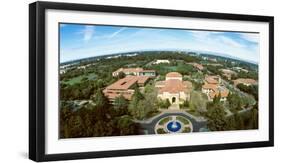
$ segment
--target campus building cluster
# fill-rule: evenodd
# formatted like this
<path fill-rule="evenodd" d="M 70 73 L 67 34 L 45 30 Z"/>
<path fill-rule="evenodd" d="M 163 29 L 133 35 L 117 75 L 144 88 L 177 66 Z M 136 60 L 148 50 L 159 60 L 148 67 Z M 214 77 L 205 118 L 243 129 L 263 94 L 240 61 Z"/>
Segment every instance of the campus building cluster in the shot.
<path fill-rule="evenodd" d="M 124 73 L 125 77 L 118 80 L 104 89 L 103 92 L 110 101 L 114 101 L 115 98 L 122 95 L 128 100 L 132 100 L 131 99 L 134 93 L 136 86 L 141 88 L 145 86 L 149 80 L 156 77 L 156 73 L 155 70 L 145 70 L 142 68 L 120 68 L 111 74 L 114 77 L 118 77 L 120 73 Z M 183 77 L 180 73 L 176 72 L 171 72 L 166 74 L 165 80 L 155 82 L 155 87 L 158 92 L 157 97 L 162 100 L 169 100 L 170 103 L 175 106 L 178 106 L 186 101 L 190 101 L 190 94 L 192 90 L 192 83 L 188 81 L 183 81 Z M 226 101 L 229 94 L 229 90 L 225 86 L 222 81 L 221 77 L 218 75 L 206 75 L 204 78 L 204 83 L 202 86 L 202 93 L 206 94 L 209 101 L 213 101 L 214 98 L 220 96 L 220 101 Z M 241 83 L 247 86 L 257 84 L 257 81 L 253 79 L 245 79 L 241 78 L 239 79 L 233 80 L 234 86 L 236 86 Z M 234 75 L 237 73 L 228 69 L 220 69 L 224 76 L 230 79 Z M 205 68 L 200 64 L 190 63 L 199 70 L 203 70 Z M 162 60 L 157 63 L 165 63 L 167 60 Z"/>
<path fill-rule="evenodd" d="M 202 85 L 202 92 L 206 94 L 208 98 L 209 101 L 212 101 L 217 95 L 217 97 L 219 96 L 221 97 L 221 101 L 226 101 L 226 99 L 230 91 L 221 84 L 221 79 L 219 75 L 215 75 L 211 76 L 206 75 L 205 78 L 204 85 Z"/>

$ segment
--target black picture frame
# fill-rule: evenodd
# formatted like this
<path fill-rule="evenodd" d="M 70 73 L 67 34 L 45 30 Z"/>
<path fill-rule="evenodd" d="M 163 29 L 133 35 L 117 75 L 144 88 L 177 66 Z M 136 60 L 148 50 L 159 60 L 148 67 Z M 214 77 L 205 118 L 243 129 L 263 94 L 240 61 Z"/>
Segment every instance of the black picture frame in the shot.
<path fill-rule="evenodd" d="M 80 4 L 65 3 L 45 2 L 35 2 L 29 5 L 29 159 L 36 161 L 52 161 L 59 160 L 82 159 L 91 158 L 112 157 L 121 156 L 144 155 L 151 154 L 172 153 L 198 151 L 230 149 L 244 148 L 263 147 L 274 146 L 274 112 L 273 108 L 274 102 L 274 40 L 274 18 L 270 16 L 244 15 L 234 14 L 186 11 L 159 9 L 111 6 Z M 47 9 L 77 11 L 88 11 L 118 13 L 132 14 L 151 15 L 170 16 L 177 17 L 200 18 L 230 20 L 252 21 L 261 22 L 269 22 L 269 104 L 269 141 L 225 144 L 202 145 L 158 148 L 125 150 L 92 152 L 90 151 L 81 153 L 47 154 L 45 152 L 45 77 L 45 16 L 45 12 Z"/>

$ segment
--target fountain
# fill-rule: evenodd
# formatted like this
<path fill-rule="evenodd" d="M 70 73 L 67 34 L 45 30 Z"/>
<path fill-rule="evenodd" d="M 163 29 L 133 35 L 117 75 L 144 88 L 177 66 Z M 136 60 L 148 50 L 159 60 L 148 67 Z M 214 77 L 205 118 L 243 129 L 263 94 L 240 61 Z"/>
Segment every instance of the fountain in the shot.
<path fill-rule="evenodd" d="M 172 120 L 174 121 L 171 121 L 167 123 L 167 127 L 168 131 L 174 133 L 180 131 L 180 130 L 182 127 L 181 128 L 181 123 L 176 120 Z"/>

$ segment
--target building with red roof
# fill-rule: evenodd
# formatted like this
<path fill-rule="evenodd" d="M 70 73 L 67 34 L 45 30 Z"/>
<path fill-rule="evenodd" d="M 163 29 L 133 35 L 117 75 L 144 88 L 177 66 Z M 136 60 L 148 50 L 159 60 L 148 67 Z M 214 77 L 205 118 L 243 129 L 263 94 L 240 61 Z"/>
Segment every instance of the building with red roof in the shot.
<path fill-rule="evenodd" d="M 120 79 L 112 84 L 106 87 L 103 91 L 104 95 L 111 101 L 114 101 L 115 98 L 122 95 L 123 96 L 128 100 L 131 100 L 132 95 L 134 94 L 134 90 L 136 86 L 140 86 L 141 87 L 145 85 L 148 82 L 149 78 L 148 76 L 127 76 L 124 78 Z"/>
<path fill-rule="evenodd" d="M 173 104 L 178 105 L 182 103 L 187 100 L 189 101 L 190 99 L 190 93 L 192 89 L 192 83 L 188 81 L 182 81 L 182 76 L 180 73 L 176 72 L 171 72 L 167 74 L 166 73 L 166 77 L 165 81 L 160 81 L 156 82 L 155 87 L 158 88 L 158 98 L 164 100 L 168 99 L 172 105 Z"/>
<path fill-rule="evenodd" d="M 214 97 L 219 96 L 221 96 L 221 101 L 226 101 L 226 99 L 229 93 L 229 90 L 222 85 L 221 82 L 220 76 L 216 75 L 212 75 L 214 76 L 205 76 L 205 82 L 203 86 L 202 84 L 202 92 L 206 94 L 208 98 L 208 100 L 212 101 Z"/>
<path fill-rule="evenodd" d="M 258 83 L 256 80 L 248 78 L 238 78 L 240 79 L 233 80 L 234 85 L 237 86 L 239 84 L 243 84 L 247 86 L 253 85 L 257 85 Z"/>

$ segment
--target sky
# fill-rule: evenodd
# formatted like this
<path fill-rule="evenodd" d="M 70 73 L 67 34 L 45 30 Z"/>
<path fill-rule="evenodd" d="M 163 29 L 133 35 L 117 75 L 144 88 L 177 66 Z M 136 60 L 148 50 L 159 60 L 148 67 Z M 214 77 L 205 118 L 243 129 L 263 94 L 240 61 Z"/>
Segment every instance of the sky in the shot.
<path fill-rule="evenodd" d="M 258 63 L 259 57 L 259 33 L 253 33 L 229 32 L 207 31 L 202 31 L 198 30 L 155 28 L 131 27 L 113 26 L 91 25 L 69 24 L 60 24 L 60 63 L 78 59 L 122 52 L 129 52 L 145 50 L 176 50 L 199 51 L 208 52 L 216 54 L 226 54 L 241 59 Z"/>

